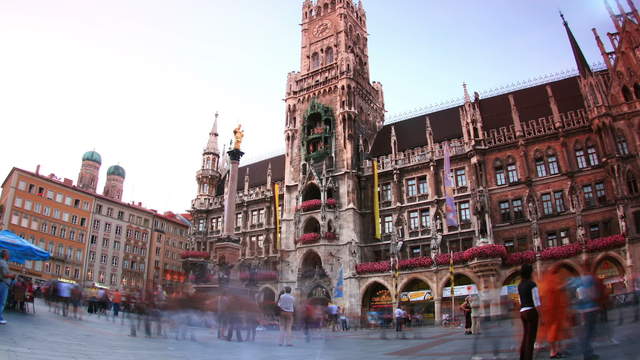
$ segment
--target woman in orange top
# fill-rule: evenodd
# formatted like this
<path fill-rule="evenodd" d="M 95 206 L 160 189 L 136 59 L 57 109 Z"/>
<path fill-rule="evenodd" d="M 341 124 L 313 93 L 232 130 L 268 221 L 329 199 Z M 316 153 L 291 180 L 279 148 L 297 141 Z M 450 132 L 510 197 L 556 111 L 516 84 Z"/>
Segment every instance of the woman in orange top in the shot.
<path fill-rule="evenodd" d="M 539 284 L 541 303 L 542 323 L 539 329 L 540 338 L 546 338 L 550 345 L 550 358 L 563 358 L 566 356 L 560 352 L 560 341 L 566 338 L 569 325 L 569 313 L 570 303 L 566 292 L 564 288 L 566 281 L 555 268 L 547 272 L 543 275 L 542 280 Z"/>

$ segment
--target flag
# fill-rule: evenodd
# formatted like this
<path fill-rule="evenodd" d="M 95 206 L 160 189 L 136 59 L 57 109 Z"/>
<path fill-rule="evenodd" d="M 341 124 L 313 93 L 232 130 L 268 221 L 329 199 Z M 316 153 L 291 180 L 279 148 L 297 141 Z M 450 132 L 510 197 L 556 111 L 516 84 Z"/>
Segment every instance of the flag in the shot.
<path fill-rule="evenodd" d="M 334 292 L 334 298 L 340 298 L 344 297 L 344 277 L 342 264 L 339 270 L 338 275 L 338 276 Z"/>
<path fill-rule="evenodd" d="M 278 183 L 274 183 L 274 187 L 275 215 L 276 245 L 276 249 L 279 250 L 280 248 L 280 216 L 279 195 L 279 185 Z"/>
<path fill-rule="evenodd" d="M 375 235 L 375 239 L 380 239 L 381 237 L 380 211 L 379 204 L 379 190 L 378 177 L 377 160 L 373 159 L 372 161 L 373 165 L 373 182 L 374 192 L 373 201 L 374 213 Z"/>
<path fill-rule="evenodd" d="M 444 173 L 445 195 L 445 210 L 446 222 L 448 226 L 458 227 L 458 223 L 456 215 L 456 208 L 453 199 L 453 187 L 454 187 L 452 179 L 450 160 L 450 154 L 449 149 L 448 142 L 443 143 L 444 151 Z"/>

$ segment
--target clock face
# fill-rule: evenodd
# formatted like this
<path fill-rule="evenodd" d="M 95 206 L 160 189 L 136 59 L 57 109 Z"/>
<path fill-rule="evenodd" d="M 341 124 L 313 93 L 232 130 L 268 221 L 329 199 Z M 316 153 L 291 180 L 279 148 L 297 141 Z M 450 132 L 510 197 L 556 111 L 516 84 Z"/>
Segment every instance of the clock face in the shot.
<path fill-rule="evenodd" d="M 317 25 L 314 29 L 313 31 L 313 35 L 318 38 L 322 37 L 326 35 L 330 32 L 331 28 L 331 24 L 330 22 L 325 20 Z"/>

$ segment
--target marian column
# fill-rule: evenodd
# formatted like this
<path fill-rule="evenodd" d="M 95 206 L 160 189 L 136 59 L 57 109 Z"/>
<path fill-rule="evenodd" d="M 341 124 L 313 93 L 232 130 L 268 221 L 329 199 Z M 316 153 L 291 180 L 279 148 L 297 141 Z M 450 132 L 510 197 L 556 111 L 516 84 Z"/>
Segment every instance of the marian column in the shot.
<path fill-rule="evenodd" d="M 239 238 L 235 236 L 235 229 L 234 224 L 236 209 L 237 183 L 239 161 L 244 154 L 240 149 L 240 147 L 244 133 L 239 124 L 238 127 L 233 131 L 235 140 L 232 150 L 228 151 L 230 162 L 230 167 L 228 175 L 227 192 L 225 199 L 224 220 L 223 236 L 217 240 L 214 246 L 214 252 L 219 265 L 223 256 L 226 264 L 234 264 L 240 256 L 240 249 Z"/>

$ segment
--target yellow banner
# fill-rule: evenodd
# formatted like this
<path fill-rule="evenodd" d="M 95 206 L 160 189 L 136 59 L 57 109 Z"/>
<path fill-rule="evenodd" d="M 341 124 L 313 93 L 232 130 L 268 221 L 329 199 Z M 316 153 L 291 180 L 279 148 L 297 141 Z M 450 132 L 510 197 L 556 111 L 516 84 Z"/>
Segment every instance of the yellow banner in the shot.
<path fill-rule="evenodd" d="M 379 204 L 379 190 L 378 177 L 377 160 L 373 159 L 372 161 L 373 165 L 373 183 L 374 191 L 373 202 L 374 212 L 375 234 L 375 239 L 380 239 L 381 237 L 380 211 Z"/>
<path fill-rule="evenodd" d="M 276 249 L 278 250 L 281 248 L 280 243 L 280 216 L 279 195 L 279 185 L 278 183 L 274 183 L 274 188 L 275 210 L 275 217 L 276 239 Z"/>

